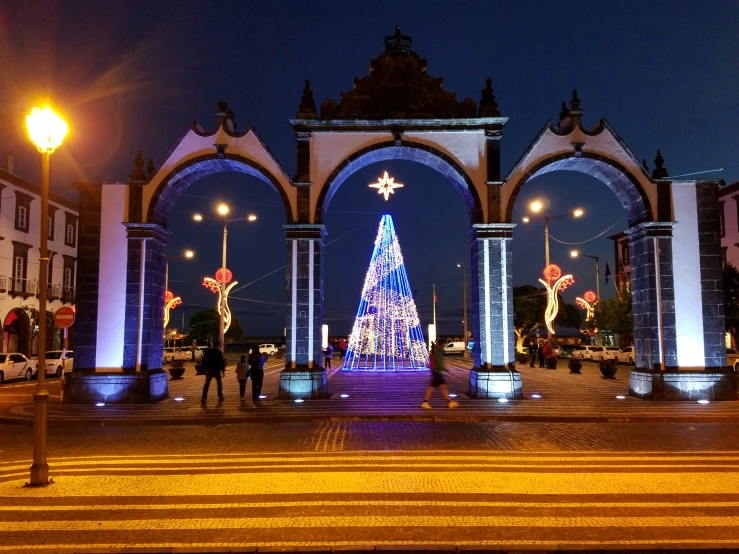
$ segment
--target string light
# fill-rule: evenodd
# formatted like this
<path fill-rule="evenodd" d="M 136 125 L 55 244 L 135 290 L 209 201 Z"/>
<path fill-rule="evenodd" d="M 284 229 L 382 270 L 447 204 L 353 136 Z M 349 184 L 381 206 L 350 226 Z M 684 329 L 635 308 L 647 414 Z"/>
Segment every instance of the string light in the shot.
<path fill-rule="evenodd" d="M 209 277 L 204 277 L 203 281 L 203 285 L 214 293 L 218 294 L 217 310 L 219 317 L 221 314 L 221 306 L 224 305 L 224 333 L 228 331 L 231 323 L 232 317 L 228 301 L 229 294 L 234 286 L 238 284 L 238 281 L 232 281 L 233 275 L 231 271 L 227 269 L 225 271 L 225 277 L 222 273 L 222 269 L 218 269 L 215 275 L 216 279 Z M 225 285 L 225 291 L 223 288 Z"/>
<path fill-rule="evenodd" d="M 342 369 L 358 371 L 403 371 L 426 370 L 429 362 L 428 352 L 421 328 L 419 318 L 403 262 L 403 258 L 391 216 L 385 213 L 381 219 L 369 267 L 367 272 L 358 310 Z"/>
<path fill-rule="evenodd" d="M 547 281 L 540 279 L 538 280 L 547 288 L 548 297 L 548 301 L 545 313 L 545 321 L 547 328 L 551 334 L 556 334 L 552 324 L 558 313 L 558 293 L 564 290 L 575 282 L 572 274 L 563 275 L 561 270 L 556 264 L 550 264 L 544 269 L 543 274 Z"/>
<path fill-rule="evenodd" d="M 165 307 L 164 312 L 164 328 L 166 329 L 170 319 L 170 311 L 182 304 L 181 297 L 175 297 L 173 293 L 169 290 L 165 291 L 164 300 Z"/>

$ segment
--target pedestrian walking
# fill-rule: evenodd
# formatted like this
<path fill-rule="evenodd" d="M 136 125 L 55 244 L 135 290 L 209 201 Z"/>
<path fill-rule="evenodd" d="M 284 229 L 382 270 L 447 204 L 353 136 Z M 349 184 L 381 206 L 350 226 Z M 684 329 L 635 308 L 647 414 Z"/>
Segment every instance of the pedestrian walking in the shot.
<path fill-rule="evenodd" d="M 434 341 L 431 351 L 430 364 L 432 372 L 430 384 L 425 393 L 424 402 L 420 405 L 425 409 L 431 409 L 429 402 L 435 388 L 441 388 L 442 393 L 448 403 L 448 408 L 457 408 L 459 403 L 451 399 L 444 377 L 444 373 L 448 371 L 445 366 L 443 350 Z"/>
<path fill-rule="evenodd" d="M 530 361 L 530 367 L 533 368 L 535 367 L 535 363 L 538 352 L 538 348 L 536 342 L 534 341 L 530 341 L 528 346 L 528 350 L 531 358 Z"/>
<path fill-rule="evenodd" d="M 265 358 L 259 351 L 258 346 L 253 346 L 247 361 L 249 365 L 249 375 L 252 381 L 252 397 L 254 401 L 258 401 L 261 393 L 262 386 L 264 375 L 264 370 Z"/>
<path fill-rule="evenodd" d="M 240 401 L 243 402 L 245 401 L 245 393 L 246 383 L 249 376 L 249 372 L 245 355 L 242 355 L 239 361 L 236 366 L 236 376 L 239 383 L 239 387 Z"/>
<path fill-rule="evenodd" d="M 194 340 L 191 345 L 191 358 L 194 363 L 196 360 L 196 344 Z"/>
<path fill-rule="evenodd" d="M 215 378 L 217 382 L 217 388 L 219 403 L 224 400 L 222 389 L 221 375 L 225 373 L 225 361 L 222 353 L 219 348 L 221 342 L 215 341 L 212 347 L 205 350 L 201 363 L 206 372 L 206 378 L 201 400 L 202 405 L 206 403 L 209 386 L 212 379 Z"/>
<path fill-rule="evenodd" d="M 545 361 L 544 344 L 547 342 L 545 341 L 538 346 L 538 350 L 539 368 L 544 368 L 545 366 Z"/>
<path fill-rule="evenodd" d="M 331 369 L 331 364 L 333 352 L 333 347 L 331 343 L 329 342 L 324 352 L 325 352 L 325 363 L 324 365 L 325 369 Z"/>

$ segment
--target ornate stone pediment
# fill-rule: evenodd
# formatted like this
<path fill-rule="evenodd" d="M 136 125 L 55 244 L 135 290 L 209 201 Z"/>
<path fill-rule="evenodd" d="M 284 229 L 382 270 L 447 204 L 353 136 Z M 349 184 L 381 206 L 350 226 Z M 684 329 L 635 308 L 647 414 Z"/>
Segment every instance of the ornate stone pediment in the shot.
<path fill-rule="evenodd" d="M 355 78 L 353 89 L 348 92 L 342 92 L 340 103 L 328 98 L 321 106 L 321 120 L 344 119 L 423 119 L 474 118 L 477 114 L 477 105 L 473 99 L 456 100 L 456 94 L 445 91 L 442 87 L 443 78 L 434 78 L 426 74 L 427 62 L 412 50 L 412 38 L 401 34 L 400 28 L 396 27 L 395 34 L 385 38 L 385 51 L 376 59 L 371 61 L 369 75 L 362 78 Z"/>

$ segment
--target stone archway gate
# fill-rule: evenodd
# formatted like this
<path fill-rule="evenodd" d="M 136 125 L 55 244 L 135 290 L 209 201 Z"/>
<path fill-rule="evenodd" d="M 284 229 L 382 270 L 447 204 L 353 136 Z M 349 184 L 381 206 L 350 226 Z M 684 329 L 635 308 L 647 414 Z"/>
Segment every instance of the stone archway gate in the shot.
<path fill-rule="evenodd" d="M 512 272 L 513 205 L 520 189 L 530 178 L 554 170 L 578 171 L 594 176 L 616 193 L 627 213 L 632 256 L 632 286 L 637 366 L 631 377 L 631 393 L 645 398 L 736 397 L 736 380 L 725 371 L 724 327 L 716 181 L 670 180 L 659 154 L 651 176 L 604 119 L 591 130 L 583 129 L 578 95 L 561 111 L 558 124 L 547 123 L 505 179 L 500 172 L 500 143 L 507 118 L 500 115 L 489 78 L 478 103 L 442 90 L 441 80 L 426 75 L 426 62 L 412 50 L 411 39 L 397 31 L 385 39 L 385 51 L 371 63 L 369 75 L 355 80 L 353 89 L 336 101 L 326 99 L 318 112 L 307 80 L 293 128 L 297 147 L 297 174 L 291 179 L 250 126 L 237 133 L 233 114 L 224 101 L 219 104 L 216 129 L 208 133 L 196 123 L 180 139 L 158 167 L 151 162 L 146 172 L 140 154 L 128 182 L 78 182 L 81 202 L 75 371 L 65 384 L 65 402 L 135 402 L 158 400 L 167 396 L 167 374 L 162 372 L 164 269 L 170 211 L 180 192 L 203 176 L 224 171 L 241 171 L 263 180 L 277 191 L 285 206 L 287 251 L 286 362 L 280 381 L 281 396 L 317 398 L 326 394 L 326 372 L 321 366 L 320 330 L 323 319 L 323 278 L 324 214 L 335 192 L 348 177 L 367 164 L 394 159 L 412 160 L 441 172 L 460 193 L 469 212 L 473 301 L 474 368 L 470 375 L 470 396 L 522 398 L 522 382 L 514 367 Z"/>

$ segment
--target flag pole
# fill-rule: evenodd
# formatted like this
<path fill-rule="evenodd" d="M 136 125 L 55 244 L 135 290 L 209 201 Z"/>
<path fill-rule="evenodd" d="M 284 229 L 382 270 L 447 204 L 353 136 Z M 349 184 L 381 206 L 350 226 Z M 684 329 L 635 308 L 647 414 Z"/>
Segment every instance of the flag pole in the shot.
<path fill-rule="evenodd" d="M 435 289 L 435 284 L 432 284 L 433 296 L 433 324 L 437 334 L 437 340 L 438 338 L 438 330 L 436 326 L 436 303 L 437 299 Z"/>

